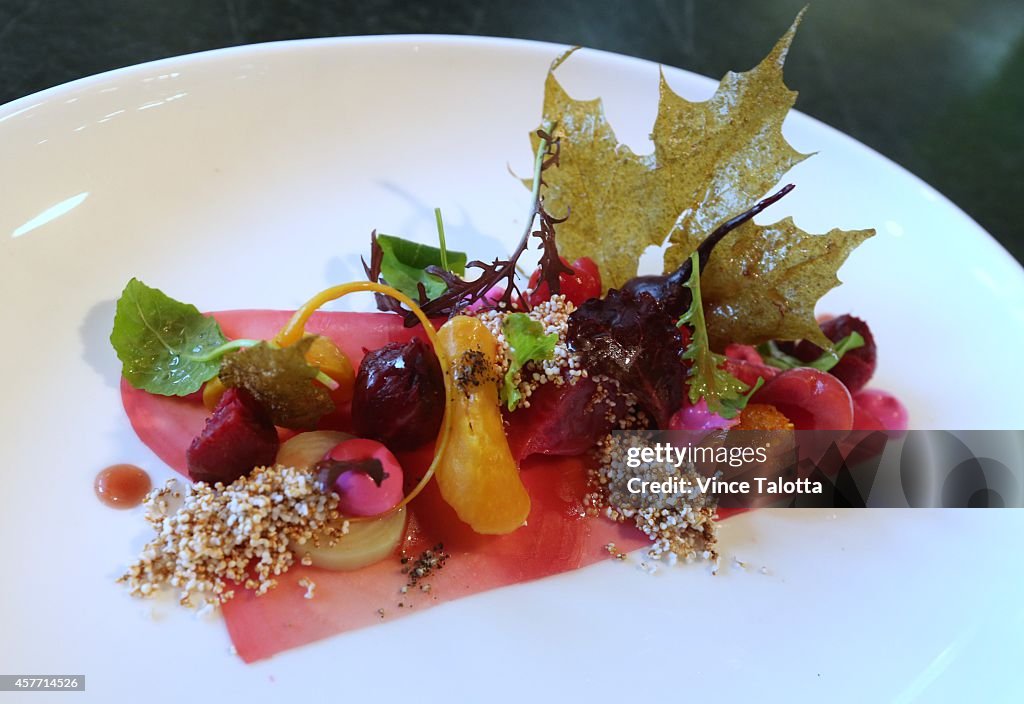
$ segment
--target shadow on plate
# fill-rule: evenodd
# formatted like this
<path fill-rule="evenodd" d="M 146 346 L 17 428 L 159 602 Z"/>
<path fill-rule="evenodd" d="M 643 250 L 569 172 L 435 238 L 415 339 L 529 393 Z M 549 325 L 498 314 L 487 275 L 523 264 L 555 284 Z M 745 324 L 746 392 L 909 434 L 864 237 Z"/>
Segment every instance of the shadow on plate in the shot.
<path fill-rule="evenodd" d="M 103 300 L 91 307 L 87 313 L 79 328 L 79 332 L 83 351 L 82 355 L 87 364 L 97 372 L 109 387 L 119 387 L 121 373 L 121 365 L 110 343 L 109 338 L 113 322 L 116 304 L 114 300 Z"/>

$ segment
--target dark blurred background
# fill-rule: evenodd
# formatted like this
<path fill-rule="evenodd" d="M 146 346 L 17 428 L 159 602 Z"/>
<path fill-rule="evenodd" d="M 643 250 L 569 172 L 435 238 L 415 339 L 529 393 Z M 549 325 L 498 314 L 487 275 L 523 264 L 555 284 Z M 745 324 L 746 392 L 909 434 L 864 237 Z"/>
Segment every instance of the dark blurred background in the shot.
<path fill-rule="evenodd" d="M 312 37 L 405 33 L 441 33 L 507 36 L 582 45 L 650 59 L 717 78 L 730 69 L 747 69 L 759 60 L 804 4 L 804 0 L 549 0 L 416 2 L 407 0 L 314 1 L 294 0 L 0 0 L 0 103 L 86 75 L 169 56 L 241 44 Z M 1024 222 L 1017 212 L 1024 189 L 1024 0 L 814 0 L 787 64 L 787 84 L 801 92 L 796 107 L 849 134 L 909 169 L 952 199 L 1005 245 L 1020 261 L 1024 261 Z"/>

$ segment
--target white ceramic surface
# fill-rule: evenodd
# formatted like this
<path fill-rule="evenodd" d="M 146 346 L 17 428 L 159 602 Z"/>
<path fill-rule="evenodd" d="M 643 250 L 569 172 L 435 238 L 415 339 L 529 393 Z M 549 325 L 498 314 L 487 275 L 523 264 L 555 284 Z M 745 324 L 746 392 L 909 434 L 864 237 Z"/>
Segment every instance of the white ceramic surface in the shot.
<path fill-rule="evenodd" d="M 506 171 L 529 169 L 528 131 L 538 123 L 544 74 L 559 46 L 466 38 L 390 37 L 271 44 L 183 57 L 109 73 L 43 92 L 0 108 L 0 249 L 3 350 L 2 434 L 0 664 L 5 673 L 86 674 L 88 701 L 270 700 L 312 691 L 349 700 L 492 701 L 611 699 L 667 690 L 678 700 L 707 696 L 802 701 L 1020 700 L 1023 611 L 1020 511 L 758 512 L 725 523 L 723 569 L 713 578 L 705 565 L 662 571 L 653 577 L 618 562 L 490 593 L 245 666 L 231 654 L 223 623 L 199 620 L 165 602 L 131 600 L 113 581 L 146 537 L 140 513 L 106 510 L 90 489 L 96 470 L 116 461 L 139 462 L 160 479 L 171 474 L 136 440 L 119 406 L 117 362 L 107 342 L 115 298 L 132 275 L 206 309 L 294 307 L 323 285 L 361 276 L 357 263 L 371 229 L 430 239 L 434 205 L 444 210 L 451 245 L 482 255 L 501 254 L 520 232 L 528 195 Z M 772 219 L 792 213 L 803 228 L 876 227 L 879 235 L 853 254 L 822 310 L 855 312 L 871 322 L 882 349 L 877 383 L 907 400 L 915 427 L 1024 428 L 1021 379 L 999 360 L 1024 348 L 1024 272 L 987 234 L 934 190 L 862 145 L 805 116 L 793 114 L 785 132 L 799 150 L 820 152 L 788 176 L 799 188 L 769 213 Z M 577 97 L 601 96 L 621 138 L 643 151 L 656 108 L 657 66 L 638 60 L 584 50 L 559 71 L 565 87 Z M 712 81 L 668 68 L 671 85 L 692 100 L 710 95 Z"/>

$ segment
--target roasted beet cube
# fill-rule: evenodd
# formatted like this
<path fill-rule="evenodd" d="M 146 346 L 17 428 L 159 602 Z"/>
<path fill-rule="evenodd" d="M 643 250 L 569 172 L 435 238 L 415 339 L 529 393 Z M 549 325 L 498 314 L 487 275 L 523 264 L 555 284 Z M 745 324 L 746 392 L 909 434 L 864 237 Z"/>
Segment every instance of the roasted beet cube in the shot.
<path fill-rule="evenodd" d="M 264 410 L 247 391 L 230 387 L 223 395 L 200 435 L 195 438 L 187 452 L 188 469 L 192 480 L 210 483 L 221 482 L 227 484 L 249 473 L 254 467 L 273 465 L 279 446 L 277 431 Z"/>

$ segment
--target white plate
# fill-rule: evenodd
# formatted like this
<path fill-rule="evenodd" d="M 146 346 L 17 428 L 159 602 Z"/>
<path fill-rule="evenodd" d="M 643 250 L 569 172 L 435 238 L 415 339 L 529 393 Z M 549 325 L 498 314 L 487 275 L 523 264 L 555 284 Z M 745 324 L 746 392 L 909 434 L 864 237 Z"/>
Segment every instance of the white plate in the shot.
<path fill-rule="evenodd" d="M 97 76 L 28 97 L 0 109 L 0 251 L 4 341 L 2 533 L 5 543 L 0 663 L 6 673 L 86 674 L 89 701 L 179 700 L 214 689 L 236 700 L 337 690 L 337 696 L 482 701 L 628 696 L 664 689 L 682 696 L 776 694 L 810 701 L 1005 695 L 1015 686 L 1024 614 L 1020 604 L 1022 512 L 1010 511 L 759 512 L 726 522 L 724 567 L 716 578 L 705 565 L 647 574 L 617 563 L 485 594 L 246 666 L 233 656 L 221 622 L 204 623 L 168 605 L 134 601 L 112 582 L 146 537 L 140 514 L 106 510 L 91 495 L 94 472 L 112 462 L 129 461 L 148 467 L 158 479 L 170 474 L 134 436 L 120 408 L 117 363 L 107 341 L 115 297 L 131 275 L 207 309 L 293 307 L 326 283 L 358 278 L 370 228 L 426 239 L 433 237 L 433 206 L 443 208 L 452 245 L 482 255 L 503 253 L 521 229 L 528 196 L 505 167 L 525 173 L 531 160 L 527 134 L 538 122 L 545 70 L 560 47 L 524 42 L 438 37 L 389 37 L 270 44 L 178 58 Z M 915 427 L 1024 428 L 1023 382 L 1002 360 L 1024 348 L 1024 273 L 988 235 L 935 191 L 867 148 L 814 120 L 794 114 L 785 129 L 797 149 L 821 152 L 787 177 L 799 187 L 769 214 L 772 219 L 792 213 L 807 230 L 874 226 L 880 233 L 852 256 L 824 310 L 854 312 L 870 320 L 882 348 L 877 382 L 907 400 Z M 574 57 L 559 74 L 572 94 L 605 97 L 609 117 L 623 139 L 641 151 L 656 110 L 657 66 L 646 62 L 587 50 Z M 713 82 L 682 71 L 666 70 L 673 87 L 692 100 L 709 96 Z"/>

